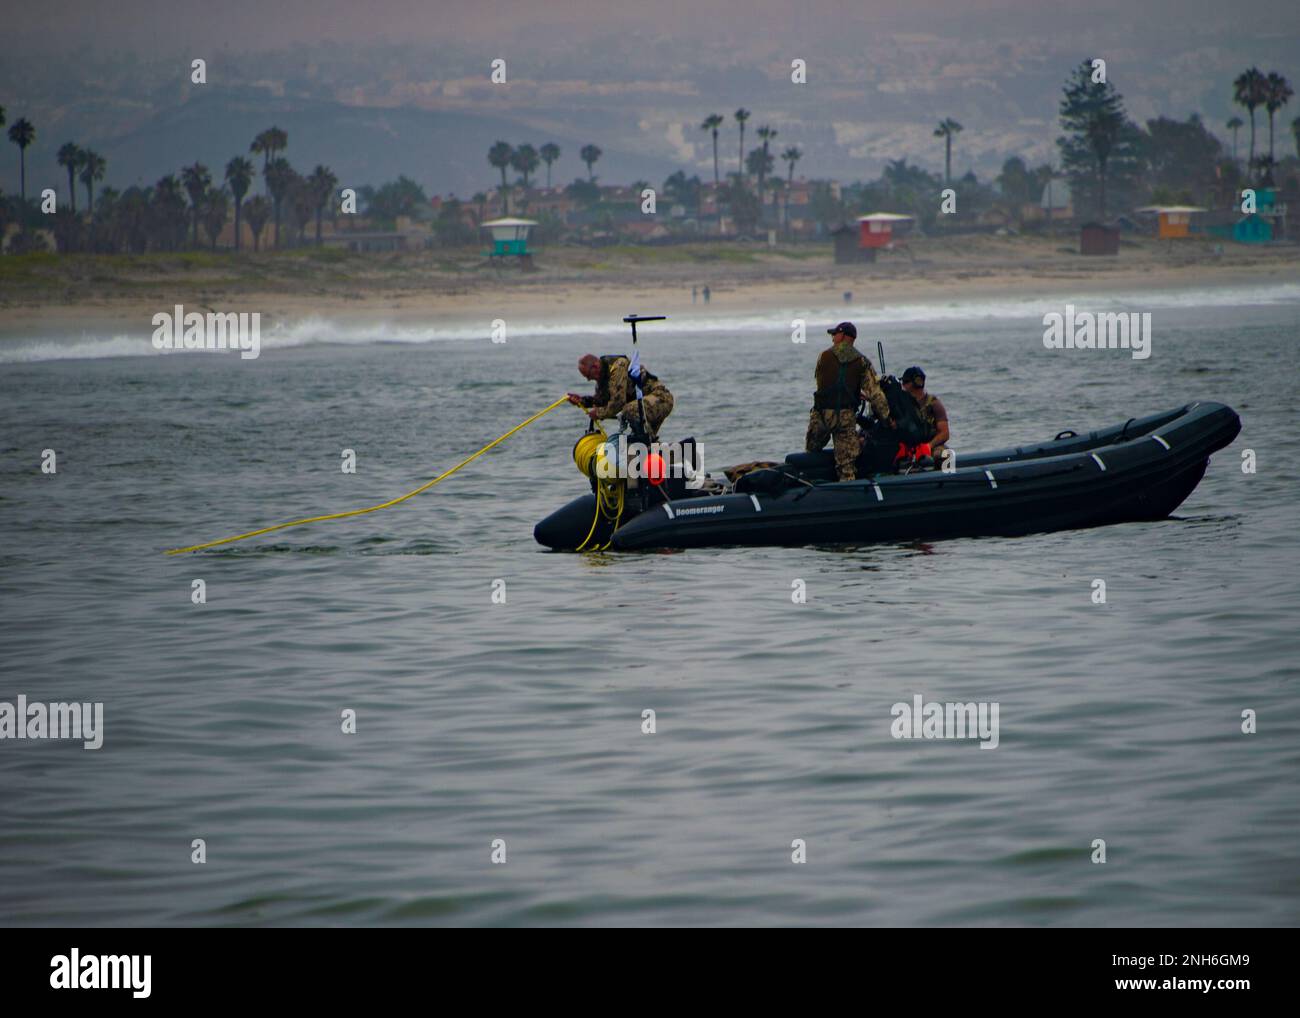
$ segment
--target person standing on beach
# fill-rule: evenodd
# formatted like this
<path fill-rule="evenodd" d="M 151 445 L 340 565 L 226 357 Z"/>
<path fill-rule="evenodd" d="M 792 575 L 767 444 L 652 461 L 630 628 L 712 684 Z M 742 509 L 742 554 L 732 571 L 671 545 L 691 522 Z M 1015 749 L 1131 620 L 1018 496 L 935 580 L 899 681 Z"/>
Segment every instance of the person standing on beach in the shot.
<path fill-rule="evenodd" d="M 817 452 L 823 448 L 828 437 L 833 436 L 837 474 L 840 481 L 856 480 L 856 461 L 861 449 L 857 428 L 856 412 L 860 399 L 865 398 L 879 420 L 890 423 L 888 403 L 870 363 L 864 355 L 855 349 L 856 327 L 850 322 L 844 322 L 826 331 L 832 336 L 832 346 L 821 353 L 816 364 L 814 406 L 810 412 L 805 444 L 806 452 Z"/>
<path fill-rule="evenodd" d="M 578 362 L 579 373 L 596 384 L 596 392 L 591 396 L 568 393 L 569 402 L 584 408 L 593 421 L 619 417 L 631 424 L 640 424 L 642 407 L 645 415 L 644 430 L 648 439 L 654 441 L 663 422 L 674 408 L 674 398 L 665 385 L 641 364 L 636 380 L 631 377 L 631 362 L 627 356 L 585 354 Z M 639 385 L 641 396 L 636 393 Z"/>

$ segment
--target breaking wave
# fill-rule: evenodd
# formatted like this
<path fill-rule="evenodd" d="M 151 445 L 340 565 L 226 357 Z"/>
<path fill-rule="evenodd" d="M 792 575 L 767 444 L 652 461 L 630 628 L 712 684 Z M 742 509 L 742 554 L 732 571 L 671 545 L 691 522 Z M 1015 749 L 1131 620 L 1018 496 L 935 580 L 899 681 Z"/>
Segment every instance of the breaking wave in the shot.
<path fill-rule="evenodd" d="M 1300 283 L 1262 286 L 1120 293 L 1101 295 L 1063 293 L 1020 298 L 965 298 L 946 303 L 926 302 L 869 305 L 852 301 L 837 305 L 774 308 L 766 313 L 694 309 L 654 325 L 657 336 L 729 333 L 739 337 L 788 332 L 792 318 L 805 318 L 811 335 L 818 331 L 821 323 L 850 319 L 862 326 L 982 320 L 1035 319 L 1070 302 L 1082 309 L 1096 312 L 1300 304 Z M 263 326 L 261 337 L 262 352 L 316 345 L 420 344 L 490 340 L 493 319 L 446 318 L 421 325 L 355 321 L 312 316 Z M 136 334 L 117 331 L 100 336 L 89 332 L 66 336 L 53 335 L 0 341 L 0 363 L 29 363 L 58 360 L 184 355 L 182 351 L 163 353 L 152 348 L 150 327 Z M 550 337 L 608 337 L 617 323 L 606 317 L 596 318 L 586 314 L 569 319 L 509 319 L 507 340 L 544 340 Z"/>

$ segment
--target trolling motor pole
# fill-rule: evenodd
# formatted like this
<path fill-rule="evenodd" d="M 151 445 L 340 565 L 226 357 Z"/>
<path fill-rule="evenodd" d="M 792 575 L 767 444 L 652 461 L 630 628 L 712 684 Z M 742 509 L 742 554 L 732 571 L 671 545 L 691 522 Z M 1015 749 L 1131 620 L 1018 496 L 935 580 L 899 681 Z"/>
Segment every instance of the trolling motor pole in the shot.
<path fill-rule="evenodd" d="M 880 374 L 882 378 L 885 377 L 886 373 L 883 346 L 883 342 L 878 341 L 877 345 L 878 349 L 878 358 L 880 366 Z M 865 415 L 867 408 L 865 400 L 860 400 L 858 405 L 859 409 L 857 416 L 860 422 L 865 421 Z"/>
<path fill-rule="evenodd" d="M 644 316 L 633 314 L 623 317 L 623 322 L 631 324 L 633 346 L 637 341 L 637 331 L 636 326 L 638 322 L 662 320 L 666 320 L 666 316 Z"/>
<path fill-rule="evenodd" d="M 644 411 L 642 387 L 639 382 L 640 367 L 638 362 L 638 377 L 635 381 L 636 386 L 640 429 L 643 433 L 642 437 L 646 439 L 648 445 L 649 433 Z M 632 333 L 632 343 L 635 349 L 637 341 L 637 326 L 638 322 L 665 320 L 667 316 L 643 316 L 635 314 L 631 314 L 623 318 L 624 322 L 630 324 Z"/>
<path fill-rule="evenodd" d="M 638 359 L 637 368 L 637 377 L 634 381 L 637 396 L 638 412 L 638 420 L 633 432 L 649 449 L 650 434 L 645 414 L 643 399 L 643 392 L 640 380 L 642 370 Z M 639 322 L 666 320 L 666 316 L 645 316 L 631 314 L 624 317 L 623 321 L 631 326 L 634 351 L 633 357 L 637 359 L 635 348 L 637 340 L 637 326 Z M 638 485 L 638 492 L 642 511 L 649 509 L 649 489 L 644 485 Z"/>

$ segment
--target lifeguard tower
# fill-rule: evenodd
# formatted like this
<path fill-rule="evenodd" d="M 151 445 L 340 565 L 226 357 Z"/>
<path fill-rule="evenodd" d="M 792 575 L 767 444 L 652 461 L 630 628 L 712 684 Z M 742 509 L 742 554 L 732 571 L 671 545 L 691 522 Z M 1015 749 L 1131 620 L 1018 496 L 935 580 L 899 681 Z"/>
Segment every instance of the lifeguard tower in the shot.
<path fill-rule="evenodd" d="M 897 247 L 906 251 L 911 256 L 910 249 L 901 238 L 913 220 L 913 216 L 884 212 L 878 212 L 858 217 L 859 229 L 858 245 L 867 261 L 874 261 L 877 252 L 881 250 L 893 250 Z"/>
<path fill-rule="evenodd" d="M 1158 218 L 1157 239 L 1171 239 L 1188 238 L 1191 231 L 1191 217 L 1196 214 L 1206 212 L 1205 208 L 1193 206 L 1149 206 L 1136 210 L 1140 213 L 1155 214 Z"/>
<path fill-rule="evenodd" d="M 482 223 L 481 228 L 490 232 L 493 247 L 485 253 L 491 263 L 509 264 L 508 259 L 515 259 L 519 268 L 532 268 L 532 249 L 528 246 L 532 228 L 538 225 L 536 221 L 517 218 L 500 218 Z"/>

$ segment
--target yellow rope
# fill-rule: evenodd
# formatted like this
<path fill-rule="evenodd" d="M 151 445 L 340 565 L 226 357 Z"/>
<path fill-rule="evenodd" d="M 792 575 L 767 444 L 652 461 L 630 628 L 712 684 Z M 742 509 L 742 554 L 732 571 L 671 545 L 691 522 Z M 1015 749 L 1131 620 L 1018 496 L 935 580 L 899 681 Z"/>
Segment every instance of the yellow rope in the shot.
<path fill-rule="evenodd" d="M 612 541 L 613 531 L 617 529 L 625 507 L 626 481 L 621 478 L 600 477 L 597 468 L 597 461 L 601 446 L 607 441 L 607 435 L 598 423 L 592 431 L 581 437 L 575 445 L 573 455 L 574 461 L 580 472 L 594 480 L 596 507 L 592 523 L 585 538 L 575 547 L 577 551 L 607 549 Z M 606 544 L 587 547 L 602 520 L 614 523 Z"/>
<path fill-rule="evenodd" d="M 603 429 L 597 425 L 594 430 L 581 436 L 574 446 L 573 457 L 576 466 L 583 475 L 594 479 L 596 475 L 593 471 L 593 464 L 601 445 L 607 441 L 607 436 Z"/>
<path fill-rule="evenodd" d="M 367 514 L 396 505 L 421 493 L 457 471 L 522 429 L 568 400 L 566 396 L 557 400 L 546 408 L 530 417 L 458 464 L 412 491 L 383 503 L 367 508 L 301 519 L 202 544 L 167 550 L 166 555 L 174 555 L 201 550 L 300 525 Z"/>

